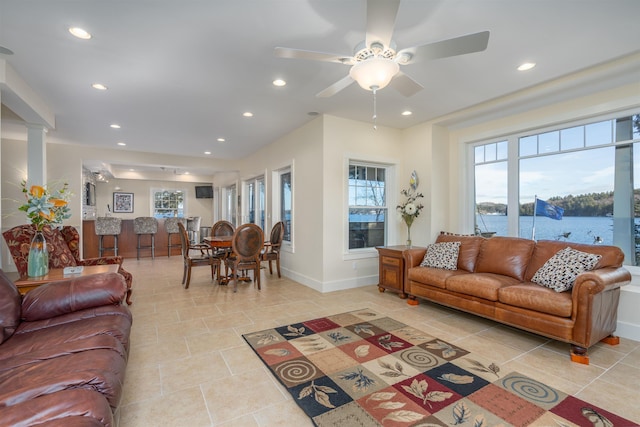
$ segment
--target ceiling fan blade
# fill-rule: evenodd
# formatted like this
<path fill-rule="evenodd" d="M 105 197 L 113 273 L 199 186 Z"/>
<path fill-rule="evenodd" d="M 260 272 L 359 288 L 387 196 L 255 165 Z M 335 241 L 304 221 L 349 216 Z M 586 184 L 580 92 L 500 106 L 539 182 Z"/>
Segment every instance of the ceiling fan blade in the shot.
<path fill-rule="evenodd" d="M 396 17 L 398 11 L 400 0 L 367 0 L 367 16 L 366 39 L 366 46 L 370 47 L 372 43 L 379 42 L 383 44 L 385 48 L 389 47 L 394 29 Z"/>
<path fill-rule="evenodd" d="M 409 64 L 422 61 L 448 57 L 483 51 L 487 48 L 490 33 L 489 30 L 472 34 L 449 39 L 437 42 L 400 50 L 396 55 L 402 62 L 402 55 L 406 53 L 412 56 L 408 61 L 399 63 Z"/>
<path fill-rule="evenodd" d="M 348 75 L 343 78 L 339 80 L 327 88 L 316 94 L 316 97 L 319 97 L 323 98 L 330 97 L 347 87 L 355 81 Z"/>
<path fill-rule="evenodd" d="M 406 97 L 412 96 L 423 89 L 424 87 L 406 74 L 399 72 L 391 81 L 389 85 Z"/>
<path fill-rule="evenodd" d="M 352 56 L 347 56 L 335 54 L 287 48 L 281 47 L 277 47 L 273 50 L 276 57 L 292 59 L 303 59 L 319 61 L 330 62 L 345 64 L 351 64 L 353 60 Z"/>

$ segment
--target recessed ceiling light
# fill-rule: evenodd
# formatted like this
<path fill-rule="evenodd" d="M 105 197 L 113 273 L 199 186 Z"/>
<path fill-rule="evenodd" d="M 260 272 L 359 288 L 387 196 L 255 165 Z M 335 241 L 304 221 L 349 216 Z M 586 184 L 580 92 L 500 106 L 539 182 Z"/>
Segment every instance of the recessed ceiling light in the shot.
<path fill-rule="evenodd" d="M 103 91 L 107 90 L 107 87 L 103 84 L 99 83 L 95 83 L 91 86 L 95 89 Z"/>
<path fill-rule="evenodd" d="M 528 62 L 526 62 L 517 67 L 517 70 L 520 71 L 526 71 L 530 70 L 536 66 L 536 63 Z"/>
<path fill-rule="evenodd" d="M 209 155 L 212 153 L 209 151 L 205 151 L 204 153 L 205 155 Z"/>
<path fill-rule="evenodd" d="M 130 168 L 129 171 L 135 171 L 135 169 L 134 168 Z"/>
<path fill-rule="evenodd" d="M 126 146 L 126 143 L 122 142 L 118 142 L 117 145 L 122 146 Z"/>
<path fill-rule="evenodd" d="M 244 112 L 243 115 L 245 117 L 253 117 L 253 113 L 249 112 Z"/>
<path fill-rule="evenodd" d="M 185 175 L 189 175 L 190 173 L 187 171 L 184 172 Z"/>
<path fill-rule="evenodd" d="M 221 142 L 225 142 L 225 138 L 220 137 L 216 139 L 218 140 L 216 141 Z"/>
<path fill-rule="evenodd" d="M 74 36 L 81 39 L 86 40 L 91 39 L 92 35 L 90 33 L 83 29 L 78 27 L 71 27 L 70 29 L 69 27 L 69 32 Z"/>
<path fill-rule="evenodd" d="M 110 127 L 114 129 L 119 129 L 122 127 L 118 124 L 114 124 L 116 123 L 110 125 Z"/>
<path fill-rule="evenodd" d="M 282 79 L 277 79 L 273 81 L 273 85 L 276 86 L 281 87 L 286 85 L 286 81 L 285 81 Z"/>
<path fill-rule="evenodd" d="M 412 115 L 412 111 L 406 110 L 402 112 L 401 115 L 405 116 L 409 116 Z"/>

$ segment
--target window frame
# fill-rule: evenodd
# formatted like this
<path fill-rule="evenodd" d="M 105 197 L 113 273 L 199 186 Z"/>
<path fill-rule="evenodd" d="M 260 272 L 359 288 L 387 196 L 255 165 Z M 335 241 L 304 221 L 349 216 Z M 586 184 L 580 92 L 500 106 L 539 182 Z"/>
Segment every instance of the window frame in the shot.
<path fill-rule="evenodd" d="M 183 188 L 175 188 L 155 187 L 150 188 L 150 206 L 151 210 L 150 215 L 155 218 L 159 219 L 164 218 L 168 218 L 172 216 L 177 217 L 183 217 L 187 211 L 187 204 L 188 194 L 187 189 Z M 161 216 L 157 216 L 155 201 L 156 201 L 156 194 L 164 192 L 168 192 L 173 194 L 182 193 L 182 214 L 179 213 L 180 210 L 178 206 L 174 209 L 174 215 L 168 216 L 165 215 Z M 173 209 L 171 208 L 161 208 L 164 209 Z"/>
<path fill-rule="evenodd" d="M 396 182 L 397 165 L 379 160 L 371 160 L 355 157 L 345 157 L 344 162 L 344 207 L 343 252 L 345 260 L 350 260 L 377 256 L 376 246 L 350 249 L 350 212 L 353 207 L 358 205 L 350 205 L 349 195 L 350 195 L 349 171 L 351 166 L 359 166 L 381 168 L 385 169 L 385 207 L 386 211 L 384 229 L 384 247 L 396 237 L 396 228 L 390 220 L 395 208 L 397 201 L 396 191 L 394 191 Z"/>

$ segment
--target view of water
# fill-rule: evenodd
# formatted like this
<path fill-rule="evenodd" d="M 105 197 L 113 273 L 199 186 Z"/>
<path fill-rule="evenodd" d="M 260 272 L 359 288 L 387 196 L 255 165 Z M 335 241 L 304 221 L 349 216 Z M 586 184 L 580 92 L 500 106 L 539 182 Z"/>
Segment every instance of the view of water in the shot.
<path fill-rule="evenodd" d="M 564 217 L 560 220 L 555 220 L 545 217 L 536 216 L 536 240 L 564 240 L 579 243 L 593 244 L 600 237 L 605 245 L 613 245 L 613 217 Z M 477 215 L 476 220 L 481 230 L 495 231 L 497 235 L 507 236 L 507 216 L 499 215 Z M 531 238 L 532 234 L 533 216 L 520 216 L 520 237 Z M 565 233 L 570 233 L 569 237 L 564 237 Z"/>

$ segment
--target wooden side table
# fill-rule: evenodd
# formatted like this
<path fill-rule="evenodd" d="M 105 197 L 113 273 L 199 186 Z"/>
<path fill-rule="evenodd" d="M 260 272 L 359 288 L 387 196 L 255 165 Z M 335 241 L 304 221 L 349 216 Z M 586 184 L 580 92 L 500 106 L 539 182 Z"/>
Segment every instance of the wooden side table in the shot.
<path fill-rule="evenodd" d="M 63 268 L 56 268 L 50 269 L 47 275 L 39 277 L 22 277 L 14 282 L 21 295 L 25 295 L 29 291 L 47 283 L 56 282 L 69 279 L 96 274 L 109 273 L 117 273 L 119 269 L 119 264 L 112 264 L 104 265 L 100 265 L 88 266 L 84 266 L 81 273 L 65 275 Z"/>
<path fill-rule="evenodd" d="M 379 283 L 378 287 L 380 292 L 384 292 L 387 289 L 398 293 L 400 298 L 407 298 L 404 288 L 405 265 L 403 255 L 406 249 L 410 249 L 405 245 L 398 245 L 394 246 L 381 246 L 376 248 L 379 254 Z M 411 248 L 418 248 L 413 245 Z"/>

